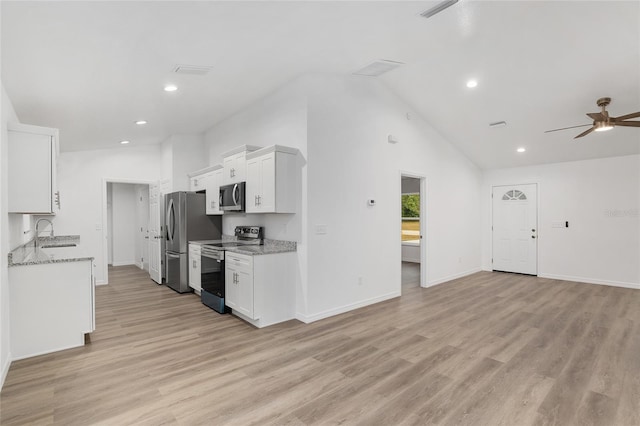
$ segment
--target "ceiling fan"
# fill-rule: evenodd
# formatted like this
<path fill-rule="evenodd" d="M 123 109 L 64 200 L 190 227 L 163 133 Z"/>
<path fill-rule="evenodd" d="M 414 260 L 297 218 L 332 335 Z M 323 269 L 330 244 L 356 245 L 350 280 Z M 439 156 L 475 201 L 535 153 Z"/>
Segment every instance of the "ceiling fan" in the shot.
<path fill-rule="evenodd" d="M 640 127 L 640 121 L 625 121 L 627 120 L 640 117 L 640 112 L 637 112 L 617 117 L 611 117 L 605 108 L 611 103 L 611 98 L 607 97 L 604 97 L 597 100 L 597 105 L 602 108 L 601 112 L 593 113 L 587 113 L 586 115 L 593 119 L 593 124 L 588 124 L 568 127 L 550 130 L 543 132 L 546 133 L 581 127 L 592 126 L 591 128 L 574 137 L 574 139 L 582 137 L 587 135 L 594 131 L 603 131 L 610 130 L 616 126 Z"/>

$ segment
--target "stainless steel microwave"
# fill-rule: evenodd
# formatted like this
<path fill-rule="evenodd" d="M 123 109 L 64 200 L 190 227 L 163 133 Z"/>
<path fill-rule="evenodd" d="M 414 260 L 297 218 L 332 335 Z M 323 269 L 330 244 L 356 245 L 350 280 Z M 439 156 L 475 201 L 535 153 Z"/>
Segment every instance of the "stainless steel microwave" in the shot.
<path fill-rule="evenodd" d="M 240 182 L 234 184 L 224 185 L 220 187 L 220 198 L 219 203 L 221 210 L 226 211 L 245 212 L 245 182 Z"/>

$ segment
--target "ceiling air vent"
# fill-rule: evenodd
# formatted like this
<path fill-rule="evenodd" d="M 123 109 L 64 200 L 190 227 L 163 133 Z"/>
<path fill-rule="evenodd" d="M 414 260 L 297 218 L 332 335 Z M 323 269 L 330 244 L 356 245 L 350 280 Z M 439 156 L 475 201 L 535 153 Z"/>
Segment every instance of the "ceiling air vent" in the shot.
<path fill-rule="evenodd" d="M 458 2 L 458 0 L 447 0 L 438 4 L 432 8 L 428 10 L 421 13 L 419 15 L 425 18 L 429 18 L 439 13 Z"/>
<path fill-rule="evenodd" d="M 378 60 L 353 73 L 353 75 L 366 76 L 375 77 L 379 76 L 396 68 L 404 64 L 401 62 L 386 60 Z"/>
<path fill-rule="evenodd" d="M 206 66 L 182 65 L 176 65 L 173 70 L 173 72 L 178 74 L 199 75 L 205 75 L 214 67 Z"/>

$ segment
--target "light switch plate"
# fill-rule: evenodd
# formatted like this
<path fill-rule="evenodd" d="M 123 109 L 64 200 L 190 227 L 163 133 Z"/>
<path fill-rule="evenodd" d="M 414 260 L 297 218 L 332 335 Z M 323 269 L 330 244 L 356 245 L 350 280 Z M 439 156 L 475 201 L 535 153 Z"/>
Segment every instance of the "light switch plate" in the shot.
<path fill-rule="evenodd" d="M 315 233 L 316 235 L 320 235 L 327 234 L 328 230 L 328 229 L 327 225 L 323 224 L 319 224 L 321 225 L 315 225 Z"/>

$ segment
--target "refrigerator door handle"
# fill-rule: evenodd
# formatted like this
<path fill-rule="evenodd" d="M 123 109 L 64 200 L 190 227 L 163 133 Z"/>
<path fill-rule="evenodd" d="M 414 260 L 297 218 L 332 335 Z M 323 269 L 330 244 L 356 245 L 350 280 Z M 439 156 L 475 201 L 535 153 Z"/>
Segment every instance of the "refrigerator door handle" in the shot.
<path fill-rule="evenodd" d="M 181 255 L 177 254 L 166 253 L 166 256 L 169 258 L 175 259 L 179 259 Z"/>
<path fill-rule="evenodd" d="M 169 204 L 167 210 L 167 238 L 169 242 L 173 242 L 173 239 L 175 231 L 175 218 L 174 203 L 172 198 L 169 198 Z"/>

